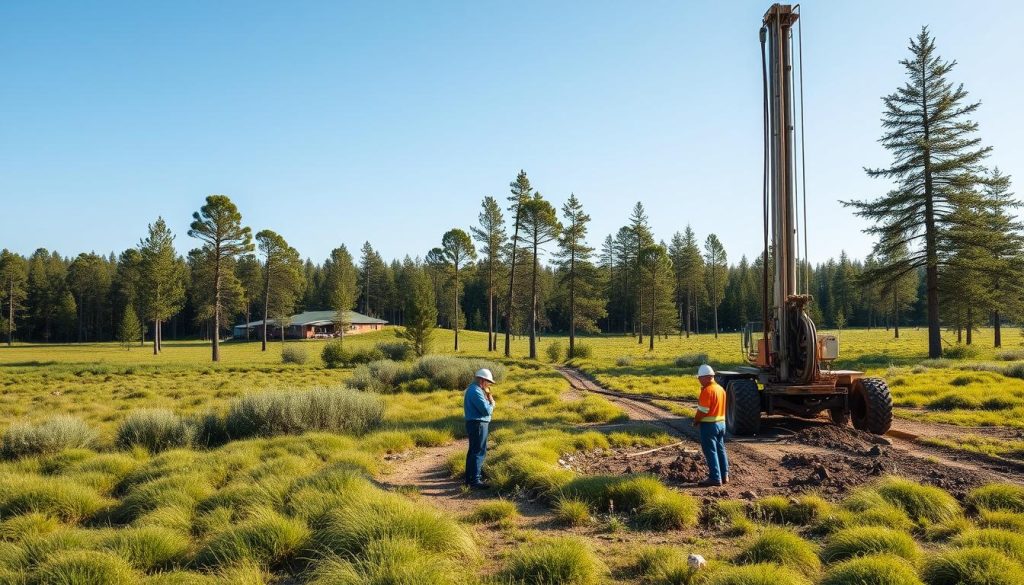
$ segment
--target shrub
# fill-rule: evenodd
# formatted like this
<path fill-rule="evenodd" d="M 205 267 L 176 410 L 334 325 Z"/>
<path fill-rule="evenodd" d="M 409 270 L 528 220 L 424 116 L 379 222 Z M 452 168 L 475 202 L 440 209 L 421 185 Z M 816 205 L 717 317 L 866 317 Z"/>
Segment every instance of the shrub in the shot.
<path fill-rule="evenodd" d="M 994 356 L 996 360 L 1005 361 L 1011 361 L 1024 360 L 1024 350 L 1020 349 L 1015 349 L 1011 350 L 1005 350 L 996 352 Z"/>
<path fill-rule="evenodd" d="M 971 491 L 967 498 L 967 503 L 978 509 L 995 510 L 1024 513 L 1024 487 L 1015 484 L 999 483 L 995 483 L 982 486 Z"/>
<path fill-rule="evenodd" d="M 674 362 L 675 367 L 682 368 L 696 367 L 708 363 L 709 357 L 707 353 L 687 353 L 676 358 Z"/>
<path fill-rule="evenodd" d="M 146 409 L 131 412 L 119 425 L 116 434 L 116 445 L 122 449 L 130 449 L 139 445 L 153 454 L 170 448 L 187 447 L 193 444 L 196 434 L 196 428 L 186 420 L 169 410 L 163 409 Z"/>
<path fill-rule="evenodd" d="M 910 517 L 918 521 L 940 522 L 954 518 L 961 514 L 961 508 L 954 497 L 940 488 L 922 485 L 911 480 L 894 477 L 888 477 L 875 484 L 874 489 L 882 498 L 906 512 Z"/>
<path fill-rule="evenodd" d="M 831 535 L 827 540 L 821 556 L 824 562 L 830 563 L 864 555 L 886 553 L 895 555 L 914 562 L 919 556 L 918 546 L 908 533 L 886 528 L 873 526 L 861 526 L 842 530 Z"/>
<path fill-rule="evenodd" d="M 466 388 L 474 379 L 474 374 L 478 369 L 485 368 L 491 370 L 496 382 L 502 382 L 506 369 L 500 364 L 486 360 L 458 358 L 449 356 L 432 355 L 421 358 L 417 365 L 420 376 L 429 379 L 435 388 L 459 390 Z"/>
<path fill-rule="evenodd" d="M 977 348 L 968 345 L 956 344 L 956 345 L 944 348 L 942 352 L 942 357 L 946 359 L 960 360 L 977 358 L 979 352 L 978 352 Z"/>
<path fill-rule="evenodd" d="M 1014 364 L 1008 366 L 1002 370 L 1002 375 L 1013 378 L 1024 379 L 1024 363 L 1019 364 Z"/>
<path fill-rule="evenodd" d="M 1021 581 L 1019 565 L 997 551 L 987 548 L 973 547 L 975 548 L 957 549 L 944 552 L 928 560 L 921 573 L 924 582 L 929 585 L 1019 585 Z"/>
<path fill-rule="evenodd" d="M 576 342 L 572 348 L 567 354 L 568 359 L 588 359 L 592 357 L 593 353 L 593 349 L 591 345 L 582 343 Z"/>
<path fill-rule="evenodd" d="M 514 503 L 500 498 L 498 501 L 486 502 L 478 506 L 469 516 L 469 521 L 478 523 L 495 522 L 502 520 L 514 518 L 518 515 L 518 511 Z"/>
<path fill-rule="evenodd" d="M 550 584 L 573 585 L 590 585 L 597 584 L 605 568 L 588 546 L 580 540 L 572 538 L 558 538 L 525 545 L 514 551 L 509 555 L 504 577 L 513 583 L 527 585 L 546 585 Z"/>
<path fill-rule="evenodd" d="M 71 448 L 89 448 L 95 440 L 96 434 L 86 423 L 74 417 L 59 414 L 38 424 L 24 423 L 14 423 L 5 430 L 1 439 L 0 453 L 6 458 L 16 458 L 31 455 L 50 454 Z"/>
<path fill-rule="evenodd" d="M 155 526 L 117 529 L 112 535 L 101 542 L 102 548 L 127 561 L 135 568 L 146 572 L 170 567 L 176 563 L 183 562 L 190 547 L 190 540 L 178 532 L 167 528 Z"/>
<path fill-rule="evenodd" d="M 225 423 L 228 434 L 233 437 L 271 436 L 285 434 L 299 434 L 310 431 L 326 431 L 361 434 L 379 426 L 384 416 L 384 402 L 380 397 L 346 388 L 318 388 L 306 391 L 279 391 L 248 395 L 231 401 Z"/>
<path fill-rule="evenodd" d="M 385 358 L 394 361 L 405 361 L 410 360 L 415 356 L 413 348 L 410 344 L 403 342 L 378 342 L 375 347 Z"/>
<path fill-rule="evenodd" d="M 457 576 L 455 568 L 445 559 L 422 549 L 414 540 L 407 538 L 385 538 L 370 543 L 363 555 L 354 558 L 330 557 L 318 563 L 312 574 L 309 585 L 390 585 L 395 584 L 438 585 L 454 585 L 465 582 L 464 576 Z"/>
<path fill-rule="evenodd" d="M 561 360 L 563 350 L 560 342 L 556 340 L 548 344 L 545 350 L 548 361 L 555 363 Z"/>
<path fill-rule="evenodd" d="M 560 523 L 569 526 L 580 526 L 588 524 L 592 522 L 590 507 L 587 503 L 577 499 L 561 497 L 556 500 L 554 506 L 554 512 L 556 520 Z"/>
<path fill-rule="evenodd" d="M 810 581 L 801 574 L 793 570 L 773 564 L 756 564 L 734 567 L 728 567 L 716 570 L 703 582 L 707 585 L 809 585 Z"/>
<path fill-rule="evenodd" d="M 250 561 L 261 566 L 280 567 L 292 560 L 307 543 L 310 531 L 302 520 L 285 517 L 271 510 L 260 510 L 255 512 L 246 520 L 214 535 L 196 555 L 196 562 L 202 566 L 227 566 L 242 561 Z"/>
<path fill-rule="evenodd" d="M 282 359 L 282 363 L 289 364 L 305 364 L 308 360 L 308 353 L 305 348 L 292 344 L 287 344 L 282 349 L 281 355 Z"/>
<path fill-rule="evenodd" d="M 360 364 L 364 364 L 385 359 L 385 354 L 378 348 L 346 349 L 343 345 L 341 339 L 327 343 L 321 351 L 321 359 L 326 367 L 331 368 L 349 367 Z"/>
<path fill-rule="evenodd" d="M 633 365 L 634 361 L 632 356 L 621 356 L 616 359 L 616 366 L 621 367 L 628 367 Z"/>
<path fill-rule="evenodd" d="M 340 340 L 337 340 L 326 343 L 321 351 L 321 359 L 326 368 L 339 368 L 344 366 L 347 362 L 347 356 L 343 344 Z"/>
<path fill-rule="evenodd" d="M 995 549 L 1018 562 L 1024 562 L 1024 536 L 1007 530 L 994 528 L 988 528 L 965 532 L 955 539 L 955 544 L 962 547 L 978 547 Z"/>
<path fill-rule="evenodd" d="M 839 563 L 830 568 L 820 582 L 821 585 L 923 585 L 913 566 L 903 559 L 892 555 L 872 555 L 852 559 Z"/>
<path fill-rule="evenodd" d="M 814 548 L 811 544 L 792 532 L 782 529 L 774 528 L 766 530 L 752 542 L 738 555 L 737 560 L 742 564 L 774 563 L 795 569 L 806 575 L 816 574 L 820 569 L 821 564 Z"/>
<path fill-rule="evenodd" d="M 39 566 L 34 578 L 37 583 L 51 585 L 132 585 L 138 580 L 138 576 L 125 561 L 115 556 L 100 552 L 79 550 L 60 552 L 49 558 Z"/>

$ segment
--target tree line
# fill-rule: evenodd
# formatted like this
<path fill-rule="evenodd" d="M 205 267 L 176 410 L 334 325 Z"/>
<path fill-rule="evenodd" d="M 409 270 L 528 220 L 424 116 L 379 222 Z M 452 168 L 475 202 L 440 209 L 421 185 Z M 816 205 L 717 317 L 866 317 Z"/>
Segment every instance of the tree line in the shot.
<path fill-rule="evenodd" d="M 658 337 L 734 331 L 760 318 L 772 264 L 771 249 L 732 260 L 716 233 L 698 235 L 689 225 L 665 239 L 655 238 L 642 202 L 635 203 L 622 227 L 593 246 L 589 238 L 590 217 L 574 193 L 558 208 L 533 187 L 525 170 L 517 173 L 503 201 L 487 195 L 470 229 L 454 226 L 426 253 L 387 261 L 366 241 L 354 255 L 342 243 L 320 262 L 305 259 L 279 234 L 266 228 L 254 234 L 228 196 L 212 194 L 195 214 L 187 235 L 199 245 L 182 257 L 174 249 L 175 236 L 158 217 L 135 246 L 117 254 L 82 253 L 72 258 L 41 248 L 26 258 L 5 249 L 0 254 L 0 302 L 5 310 L 0 329 L 9 341 L 121 341 L 127 345 L 149 340 L 156 354 L 163 338 L 201 337 L 210 339 L 213 360 L 219 359 L 219 340 L 236 322 L 264 321 L 256 335 L 267 349 L 267 318 L 282 322 L 300 310 L 330 309 L 343 332 L 348 309 L 404 326 L 403 334 L 419 349 L 428 342 L 430 328 L 438 325 L 454 329 L 456 350 L 462 328 L 488 332 L 488 350 L 509 353 L 512 336 L 528 336 L 530 357 L 536 357 L 538 335 L 551 332 L 568 333 L 570 354 L 575 351 L 577 334 L 603 333 L 632 335 L 652 349 Z M 861 261 L 845 255 L 812 266 L 802 260 L 799 286 L 811 294 L 810 312 L 817 323 L 827 328 L 887 327 L 898 337 L 901 324 L 928 327 L 930 355 L 941 355 L 941 327 L 955 332 L 957 342 L 973 343 L 972 333 L 979 325 L 995 325 L 995 346 L 1001 345 L 1001 323 L 1019 320 L 1024 306 L 1024 229 L 1013 212 L 1020 204 L 1012 195 L 1009 176 L 983 164 L 992 148 L 981 145 L 977 124 L 969 120 L 980 104 L 967 101 L 967 91 L 947 78 L 955 63 L 940 59 L 927 28 L 910 41 L 906 84 L 883 98 L 882 143 L 894 155 L 890 167 L 866 170 L 869 176 L 887 179 L 896 185 L 879 198 L 843 202 L 872 223 L 866 231 L 877 239 L 872 253 Z"/>

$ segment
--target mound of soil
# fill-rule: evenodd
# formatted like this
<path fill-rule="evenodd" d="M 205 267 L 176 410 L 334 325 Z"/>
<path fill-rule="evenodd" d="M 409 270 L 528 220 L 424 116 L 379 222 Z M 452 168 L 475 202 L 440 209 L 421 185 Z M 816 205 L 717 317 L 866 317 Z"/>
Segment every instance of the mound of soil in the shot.
<path fill-rule="evenodd" d="M 840 427 L 833 425 L 815 425 L 801 429 L 791 436 L 782 440 L 786 442 L 795 443 L 832 450 L 841 451 L 859 455 L 875 456 L 879 450 L 878 446 L 888 446 L 892 442 L 885 438 L 848 427 Z"/>

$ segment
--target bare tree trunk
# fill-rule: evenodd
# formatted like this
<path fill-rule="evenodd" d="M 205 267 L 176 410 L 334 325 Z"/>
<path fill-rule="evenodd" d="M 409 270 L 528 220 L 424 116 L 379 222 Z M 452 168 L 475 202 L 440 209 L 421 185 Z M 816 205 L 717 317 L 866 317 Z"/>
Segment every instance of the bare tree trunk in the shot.
<path fill-rule="evenodd" d="M 13 282 L 13 278 L 11 278 L 9 288 L 8 320 L 7 343 L 9 347 L 13 345 L 14 315 L 13 304 L 14 296 L 13 289 L 14 289 Z"/>
<path fill-rule="evenodd" d="M 159 354 L 158 329 L 158 320 L 154 319 L 153 322 L 153 337 L 152 341 L 153 355 L 157 355 Z"/>
<path fill-rule="evenodd" d="M 538 243 L 535 237 L 533 245 L 533 268 L 531 288 L 531 311 L 530 326 L 529 349 L 529 355 L 530 359 L 536 359 L 536 333 L 537 311 L 537 274 L 539 267 L 539 263 L 537 254 L 538 250 Z"/>
<path fill-rule="evenodd" d="M 458 263 L 456 259 L 453 263 L 454 267 L 454 312 L 453 316 L 454 336 L 454 349 L 456 353 L 458 351 L 459 329 L 459 313 L 460 309 L 459 304 L 459 293 Z"/>
<path fill-rule="evenodd" d="M 893 297 L 894 305 L 893 304 L 894 314 L 893 325 L 894 327 L 895 339 L 899 339 L 899 307 L 897 294 L 894 289 Z"/>
<path fill-rule="evenodd" d="M 973 307 L 968 306 L 967 311 L 966 336 L 966 344 L 971 345 L 973 340 L 972 336 L 973 330 Z"/>
<path fill-rule="evenodd" d="M 215 251 L 214 298 L 213 324 L 212 339 L 212 362 L 219 362 L 219 334 L 221 303 L 221 278 L 222 262 L 220 246 L 220 242 L 216 242 Z"/>
<path fill-rule="evenodd" d="M 657 277 L 656 273 L 652 273 L 651 299 L 650 306 L 650 319 L 649 342 L 649 350 L 654 351 L 654 340 L 656 328 L 655 317 L 656 312 L 655 310 L 656 304 L 655 300 L 656 294 L 656 287 Z"/>
<path fill-rule="evenodd" d="M 994 348 L 1001 348 L 1001 318 L 1000 313 L 998 309 L 993 311 L 994 340 Z"/>
<path fill-rule="evenodd" d="M 576 284 L 575 255 L 576 249 L 574 244 L 570 252 L 569 294 L 569 309 L 570 313 L 568 358 L 574 358 L 576 317 L 575 300 Z"/>
<path fill-rule="evenodd" d="M 267 351 L 268 331 L 268 323 L 270 284 L 270 263 L 268 258 L 264 271 L 266 274 L 264 284 L 263 313 L 262 326 L 262 336 L 261 351 Z M 282 342 L 284 337 L 284 332 L 282 327 Z"/>

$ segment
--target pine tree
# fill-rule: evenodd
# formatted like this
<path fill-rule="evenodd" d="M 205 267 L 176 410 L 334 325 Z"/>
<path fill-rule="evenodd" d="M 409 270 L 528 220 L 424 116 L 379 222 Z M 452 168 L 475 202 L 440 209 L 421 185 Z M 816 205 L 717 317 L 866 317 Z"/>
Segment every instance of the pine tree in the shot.
<path fill-rule="evenodd" d="M 955 87 L 948 77 L 956 62 L 943 61 L 936 51 L 935 42 L 926 27 L 909 43 L 911 57 L 901 61 L 909 78 L 905 85 L 883 99 L 885 107 L 882 123 L 885 132 L 880 142 L 893 153 L 893 163 L 889 168 L 867 169 L 868 176 L 896 181 L 896 186 L 885 195 L 873 201 L 849 201 L 844 204 L 854 207 L 858 215 L 868 220 L 871 226 L 865 232 L 879 237 L 878 248 L 881 255 L 889 256 L 898 245 L 913 247 L 899 269 L 924 267 L 926 276 L 927 314 L 929 357 L 934 358 L 941 356 L 939 288 L 940 252 L 944 239 L 959 229 L 954 212 L 959 208 L 978 208 L 980 196 L 975 187 L 991 183 L 982 173 L 981 163 L 992 147 L 982 147 L 976 133 L 978 125 L 967 118 L 979 108 L 980 102 L 966 103 L 967 93 L 962 84 Z"/>
<path fill-rule="evenodd" d="M 697 313 L 697 306 L 701 299 L 706 288 L 704 273 L 705 271 L 704 260 L 699 249 L 695 233 L 688 224 L 683 235 L 682 247 L 679 254 L 680 264 L 674 267 L 681 276 L 681 285 L 685 291 L 683 295 L 685 304 L 683 324 L 687 338 L 694 329 L 691 324 Z"/>
<path fill-rule="evenodd" d="M 205 253 L 202 258 L 209 266 L 212 277 L 213 302 L 212 307 L 213 330 L 212 335 L 212 361 L 219 362 L 219 350 L 221 319 L 224 308 L 224 283 L 227 277 L 234 279 L 233 272 L 228 270 L 228 263 L 233 264 L 239 255 L 252 251 L 253 247 L 250 228 L 241 225 L 241 215 L 233 202 L 226 195 L 209 195 L 202 209 L 194 214 L 188 235 L 203 241 Z"/>
<path fill-rule="evenodd" d="M 13 345 L 13 336 L 16 329 L 16 315 L 25 308 L 21 303 L 27 298 L 27 263 L 23 257 L 4 248 L 0 254 L 0 305 L 5 305 L 4 316 L 4 331 L 6 335 L 8 347 Z"/>
<path fill-rule="evenodd" d="M 641 270 L 641 292 L 647 299 L 648 314 L 641 321 L 641 335 L 644 322 L 648 325 L 649 350 L 654 351 L 655 336 L 659 331 L 659 324 L 664 325 L 665 313 L 671 316 L 674 312 L 671 307 L 673 287 L 673 280 L 672 263 L 664 245 L 652 245 L 644 246 L 639 255 Z"/>
<path fill-rule="evenodd" d="M 331 309 L 335 311 L 333 320 L 336 331 L 343 344 L 344 334 L 350 323 L 348 313 L 355 305 L 359 293 L 358 289 L 357 272 L 351 255 L 345 246 L 341 245 L 333 250 L 324 267 L 324 276 L 327 300 Z"/>
<path fill-rule="evenodd" d="M 148 236 L 139 243 L 141 257 L 140 274 L 143 284 L 140 296 L 146 319 L 153 322 L 153 352 L 155 356 L 161 351 L 162 323 L 181 310 L 185 297 L 185 266 L 183 260 L 176 253 L 173 246 L 174 237 L 162 218 L 158 217 L 156 221 L 148 226 Z"/>
<path fill-rule="evenodd" d="M 632 236 L 629 244 L 630 248 L 626 256 L 634 261 L 630 268 L 633 275 L 634 288 L 628 292 L 635 301 L 634 305 L 637 311 L 635 316 L 638 327 L 638 343 L 643 345 L 643 329 L 641 323 L 644 313 L 644 299 L 643 288 L 640 284 L 642 267 L 641 251 L 655 242 L 649 224 L 648 217 L 642 203 L 638 201 L 634 206 L 629 219 L 629 230 Z"/>
<path fill-rule="evenodd" d="M 133 345 L 135 340 L 139 339 L 143 335 L 142 327 L 135 310 L 132 305 L 127 305 L 124 310 L 123 315 L 118 330 L 117 339 L 126 350 L 130 350 L 131 345 Z"/>
<path fill-rule="evenodd" d="M 528 248 L 532 256 L 531 291 L 531 297 L 529 321 L 529 359 L 537 359 L 536 342 L 538 318 L 538 275 L 540 271 L 539 259 L 543 246 L 558 238 L 561 228 L 554 207 L 538 193 L 522 204 L 520 241 L 524 248 Z"/>
<path fill-rule="evenodd" d="M 560 282 L 568 291 L 568 319 L 569 343 L 568 356 L 575 357 L 575 340 L 578 321 L 584 321 L 588 330 L 592 328 L 591 324 L 605 314 L 597 289 L 599 280 L 599 276 L 590 259 L 594 249 L 587 245 L 586 238 L 590 216 L 585 213 L 581 204 L 576 195 L 572 193 L 562 208 L 564 228 L 559 239 L 559 251 L 556 255 L 558 266 L 562 273 Z"/>
<path fill-rule="evenodd" d="M 506 299 L 505 322 L 505 334 L 504 353 L 505 357 L 510 357 L 511 331 L 513 308 L 515 300 L 515 279 L 517 268 L 517 254 L 522 218 L 522 212 L 524 204 L 529 201 L 532 195 L 532 187 L 525 171 L 520 170 L 515 181 L 510 183 L 510 190 L 511 194 L 508 200 L 510 204 L 509 210 L 513 219 L 513 235 L 511 240 L 509 254 L 510 262 L 508 294 Z"/>
<path fill-rule="evenodd" d="M 719 328 L 718 309 L 722 299 L 728 276 L 728 268 L 726 252 L 718 237 L 714 234 L 709 234 L 705 241 L 706 284 L 711 303 L 713 309 L 715 338 L 718 338 Z"/>
<path fill-rule="evenodd" d="M 281 340 L 286 337 L 285 322 L 295 309 L 295 305 L 302 292 L 304 284 L 301 259 L 297 250 L 290 246 L 284 238 L 272 230 L 262 230 L 256 234 L 257 246 L 264 259 L 262 269 L 263 280 L 262 293 L 262 306 L 263 320 L 261 340 L 261 349 L 266 352 L 268 320 L 273 317 L 281 329 Z"/>
<path fill-rule="evenodd" d="M 482 203 L 482 209 L 478 217 L 479 227 L 475 226 L 471 228 L 474 238 L 481 244 L 481 252 L 485 257 L 484 261 L 487 283 L 487 312 L 488 352 L 497 350 L 497 335 L 495 329 L 495 289 L 501 267 L 500 258 L 507 239 L 504 220 L 500 206 L 493 197 L 487 196 Z"/>
<path fill-rule="evenodd" d="M 437 323 L 437 312 L 433 286 L 430 279 L 422 269 L 412 269 L 406 275 L 408 290 L 404 310 L 404 327 L 395 333 L 398 337 L 409 342 L 418 356 L 424 355 L 428 352 L 432 335 Z"/>
<path fill-rule="evenodd" d="M 454 339 L 454 350 L 458 351 L 460 309 L 459 298 L 461 294 L 460 269 L 465 263 L 476 258 L 476 251 L 470 237 L 465 231 L 456 228 L 445 233 L 442 238 L 442 245 L 443 255 L 451 271 L 453 288 L 453 317 Z"/>

